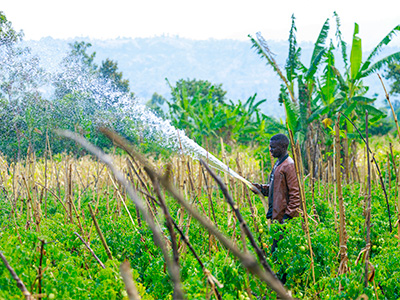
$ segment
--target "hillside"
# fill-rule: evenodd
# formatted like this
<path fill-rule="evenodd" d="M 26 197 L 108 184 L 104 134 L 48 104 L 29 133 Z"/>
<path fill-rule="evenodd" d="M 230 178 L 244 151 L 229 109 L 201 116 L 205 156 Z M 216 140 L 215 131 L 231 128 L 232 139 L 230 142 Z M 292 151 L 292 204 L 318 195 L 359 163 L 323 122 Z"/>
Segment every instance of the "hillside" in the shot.
<path fill-rule="evenodd" d="M 148 100 L 155 91 L 168 99 L 170 99 L 170 90 L 165 80 L 166 77 L 172 84 L 182 78 L 199 79 L 208 80 L 217 84 L 222 83 L 224 89 L 228 91 L 227 98 L 235 102 L 239 99 L 244 100 L 257 93 L 259 99 L 268 99 L 262 108 L 266 114 L 277 117 L 284 117 L 284 111 L 277 101 L 281 82 L 272 70 L 255 52 L 251 47 L 251 41 L 223 40 L 193 40 L 176 37 L 163 36 L 161 37 L 132 39 L 128 38 L 121 38 L 110 40 L 95 40 L 87 38 L 77 38 L 78 42 L 82 40 L 92 43 L 92 51 L 96 51 L 96 58 L 97 64 L 108 58 L 118 62 L 119 69 L 130 82 L 131 90 L 144 101 Z M 48 68 L 57 68 L 57 64 L 69 49 L 68 44 L 75 40 L 61 40 L 48 37 L 37 41 L 25 41 L 24 45 L 30 47 L 34 53 L 38 53 L 44 65 Z M 268 41 L 270 48 L 276 55 L 276 59 L 283 69 L 287 55 L 287 41 Z M 307 65 L 313 48 L 313 43 L 302 43 L 302 61 Z M 371 95 L 376 93 L 383 95 L 381 86 L 376 77 L 372 76 L 367 82 L 371 87 Z M 381 56 L 400 50 L 400 48 L 388 48 Z M 384 99 L 381 95 L 378 99 Z"/>

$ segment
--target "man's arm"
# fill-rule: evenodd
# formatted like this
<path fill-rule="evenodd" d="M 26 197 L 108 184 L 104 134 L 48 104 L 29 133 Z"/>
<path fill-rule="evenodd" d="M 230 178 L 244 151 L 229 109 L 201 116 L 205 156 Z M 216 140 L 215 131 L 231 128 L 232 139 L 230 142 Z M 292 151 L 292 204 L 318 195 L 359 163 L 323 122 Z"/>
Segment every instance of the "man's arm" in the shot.
<path fill-rule="evenodd" d="M 288 190 L 289 197 L 287 205 L 283 219 L 290 219 L 296 216 L 297 210 L 300 206 L 301 202 L 300 197 L 300 193 L 299 186 L 296 174 L 295 165 L 290 163 L 287 167 L 286 172 L 286 178 Z"/>
<path fill-rule="evenodd" d="M 264 196 L 268 196 L 269 192 L 269 184 L 264 184 L 252 183 Z M 253 192 L 255 193 L 254 190 Z"/>

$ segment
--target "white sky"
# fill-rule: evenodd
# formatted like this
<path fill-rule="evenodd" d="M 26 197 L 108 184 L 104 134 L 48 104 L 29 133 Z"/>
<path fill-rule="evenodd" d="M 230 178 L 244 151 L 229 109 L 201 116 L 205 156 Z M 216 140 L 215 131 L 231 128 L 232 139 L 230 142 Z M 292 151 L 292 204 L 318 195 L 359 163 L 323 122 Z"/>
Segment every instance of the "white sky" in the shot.
<path fill-rule="evenodd" d="M 115 0 L 111 1 L 75 0 L 64 1 L 58 0 L 0 0 L 0 8 L 12 23 L 15 29 L 24 31 L 26 40 L 50 36 L 54 38 L 64 38 L 87 37 L 99 39 L 105 39 L 121 37 L 150 37 L 168 35 L 197 39 L 235 39 L 246 40 L 248 34 L 254 35 L 259 30 L 266 39 L 287 40 L 291 22 L 290 17 L 294 12 L 296 19 L 298 41 L 315 41 L 325 20 L 333 17 L 333 11 L 337 11 L 341 19 L 343 36 L 350 45 L 355 21 L 360 25 L 360 37 L 362 38 L 364 51 L 372 48 L 394 27 L 400 23 L 400 0 L 363 1 L 345 0 L 328 1 L 316 0 L 240 0 L 203 0 L 199 1 L 181 0 Z M 400 45 L 400 35 L 393 40 L 392 45 Z M 331 30 L 332 34 L 336 30 L 332 21 Z"/>

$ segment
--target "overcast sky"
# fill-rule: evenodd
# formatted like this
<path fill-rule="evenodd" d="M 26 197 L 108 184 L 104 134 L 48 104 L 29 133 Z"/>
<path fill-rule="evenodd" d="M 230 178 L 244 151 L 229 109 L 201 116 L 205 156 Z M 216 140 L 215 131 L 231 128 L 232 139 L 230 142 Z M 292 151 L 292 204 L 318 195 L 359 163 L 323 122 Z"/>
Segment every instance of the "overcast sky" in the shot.
<path fill-rule="evenodd" d="M 195 39 L 235 39 L 246 40 L 248 34 L 254 35 L 259 30 L 266 39 L 287 40 L 291 22 L 290 18 L 293 13 L 296 18 L 298 41 L 315 41 L 322 26 L 327 18 L 332 18 L 334 10 L 338 13 L 341 19 L 343 36 L 346 42 L 351 43 L 355 21 L 360 25 L 360 36 L 363 42 L 363 49 L 367 50 L 376 45 L 391 29 L 400 24 L 400 0 L 363 1 L 343 0 L 330 1 L 312 0 L 277 0 L 273 1 L 249 0 L 204 0 L 200 1 L 180 0 L 116 0 L 110 1 L 94 0 L 1 0 L 0 7 L 16 29 L 25 31 L 25 39 L 39 39 L 43 37 L 64 38 L 87 37 L 99 39 L 107 39 L 121 37 L 151 37 L 165 35 L 177 36 Z M 400 35 L 391 44 L 400 46 Z"/>

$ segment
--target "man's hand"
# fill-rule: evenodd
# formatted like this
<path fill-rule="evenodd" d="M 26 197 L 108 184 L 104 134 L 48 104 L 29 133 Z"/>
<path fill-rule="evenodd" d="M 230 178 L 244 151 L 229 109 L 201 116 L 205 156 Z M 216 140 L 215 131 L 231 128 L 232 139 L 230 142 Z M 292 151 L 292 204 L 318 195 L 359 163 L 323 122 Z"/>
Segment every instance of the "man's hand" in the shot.
<path fill-rule="evenodd" d="M 254 187 L 258 189 L 264 196 L 268 196 L 269 189 L 269 185 L 265 184 L 252 183 Z M 252 189 L 253 193 L 258 194 L 257 191 Z"/>
<path fill-rule="evenodd" d="M 259 191 L 261 192 L 261 184 L 256 183 L 252 183 L 254 187 L 256 187 L 258 190 Z M 256 191 L 252 189 L 253 192 L 257 194 L 257 191 Z"/>

